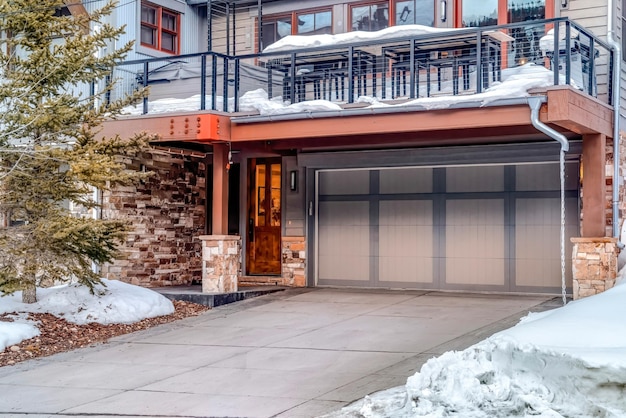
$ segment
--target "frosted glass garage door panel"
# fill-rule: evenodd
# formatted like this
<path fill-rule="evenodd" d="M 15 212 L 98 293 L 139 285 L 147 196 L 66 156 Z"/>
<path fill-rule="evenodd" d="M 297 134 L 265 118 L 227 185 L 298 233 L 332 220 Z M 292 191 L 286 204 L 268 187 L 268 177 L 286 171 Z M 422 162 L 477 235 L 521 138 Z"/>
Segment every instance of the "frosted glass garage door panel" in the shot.
<path fill-rule="evenodd" d="M 560 199 L 516 199 L 516 214 L 515 243 L 516 251 L 515 274 L 517 286 L 548 287 L 561 287 L 560 240 Z M 568 278 L 568 286 L 571 285 L 571 263 L 572 245 L 569 237 L 577 236 L 578 230 L 577 226 L 578 216 L 577 203 L 576 199 L 566 199 L 566 235 L 565 239 L 566 271 L 566 278 Z"/>
<path fill-rule="evenodd" d="M 446 191 L 454 193 L 459 192 L 463 193 L 480 192 L 496 192 L 504 190 L 504 166 L 471 166 L 469 167 L 450 167 L 446 169 Z"/>
<path fill-rule="evenodd" d="M 370 172 L 366 170 L 354 170 L 350 171 L 337 171 L 319 172 L 319 179 L 320 195 L 345 195 L 368 194 L 370 191 Z"/>
<path fill-rule="evenodd" d="M 533 191 L 560 190 L 560 167 L 558 163 L 547 163 L 545 164 L 519 165 L 515 167 L 516 173 L 515 172 L 516 191 Z M 577 163 L 566 163 L 565 168 L 566 179 L 565 186 L 566 190 L 577 190 L 579 181 L 578 173 L 579 167 Z"/>
<path fill-rule="evenodd" d="M 379 237 L 380 241 L 379 252 L 379 281 L 422 283 L 433 283 L 433 205 L 431 200 L 427 201 L 386 201 L 380 202 L 379 211 Z"/>
<path fill-rule="evenodd" d="M 319 279 L 354 280 L 369 280 L 370 248 L 369 203 L 365 202 L 319 202 L 319 242 L 318 255 Z"/>
<path fill-rule="evenodd" d="M 497 199 L 469 199 L 467 200 L 447 200 L 446 205 L 446 283 L 450 284 L 495 285 L 504 285 L 505 278 L 504 247 L 504 201 Z"/>
<path fill-rule="evenodd" d="M 386 169 L 380 170 L 379 174 L 380 194 L 386 194 L 432 193 L 433 188 L 433 168 L 400 168 L 398 169 Z"/>

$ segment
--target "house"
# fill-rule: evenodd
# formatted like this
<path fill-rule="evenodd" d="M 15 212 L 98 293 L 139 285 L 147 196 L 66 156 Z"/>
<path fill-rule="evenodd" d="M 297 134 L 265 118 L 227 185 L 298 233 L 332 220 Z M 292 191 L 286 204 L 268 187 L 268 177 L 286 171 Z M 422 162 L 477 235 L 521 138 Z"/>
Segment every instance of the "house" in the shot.
<path fill-rule="evenodd" d="M 139 187 L 117 189 L 106 196 L 103 216 L 131 219 L 134 227 L 117 262 L 103 266 L 103 275 L 147 286 L 181 285 L 202 281 L 204 291 L 231 291 L 248 282 L 292 286 L 330 286 L 508 292 L 573 293 L 577 299 L 611 287 L 616 276 L 620 226 L 624 215 L 623 182 L 624 149 L 619 139 L 620 114 L 626 103 L 619 83 L 622 65 L 618 45 L 610 34 L 622 32 L 621 6 L 595 0 L 526 1 L 475 0 L 320 0 L 301 2 L 290 0 L 146 0 L 120 4 L 115 20 L 127 24 L 127 38 L 137 41 L 134 55 L 115 69 L 116 95 L 141 86 L 150 86 L 150 95 L 129 115 L 106 123 L 103 133 L 127 135 L 143 129 L 160 134 L 152 152 L 128 162 L 131 167 L 156 173 Z"/>

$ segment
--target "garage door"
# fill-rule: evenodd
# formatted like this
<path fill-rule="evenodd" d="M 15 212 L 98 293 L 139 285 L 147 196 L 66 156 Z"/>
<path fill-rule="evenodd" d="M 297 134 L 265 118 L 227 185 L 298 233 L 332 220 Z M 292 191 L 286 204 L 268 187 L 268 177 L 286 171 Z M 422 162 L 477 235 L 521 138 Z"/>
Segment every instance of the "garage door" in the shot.
<path fill-rule="evenodd" d="M 317 198 L 315 275 L 317 285 L 522 292 L 558 292 L 561 286 L 560 247 L 560 191 L 558 163 L 437 167 L 414 167 L 347 170 L 321 170 L 317 172 Z M 566 163 L 566 255 L 572 254 L 569 237 L 578 235 L 578 163 Z M 571 285 L 571 263 L 566 263 L 566 275 Z"/>

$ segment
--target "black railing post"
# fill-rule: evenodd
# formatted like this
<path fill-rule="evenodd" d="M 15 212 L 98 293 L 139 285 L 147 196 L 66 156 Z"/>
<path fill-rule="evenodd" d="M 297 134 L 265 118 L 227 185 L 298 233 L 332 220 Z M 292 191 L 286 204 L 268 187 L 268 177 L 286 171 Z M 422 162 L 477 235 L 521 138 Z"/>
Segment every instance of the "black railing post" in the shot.
<path fill-rule="evenodd" d="M 147 87 L 148 83 L 149 63 L 145 61 L 143 71 L 143 77 L 142 84 L 144 89 Z M 142 113 L 147 115 L 148 111 L 148 97 L 144 95 L 143 100 L 143 108 Z"/>
<path fill-rule="evenodd" d="M 234 86 L 234 112 L 238 112 L 239 110 L 239 97 L 240 75 L 240 60 L 237 58 L 235 58 L 235 63 Z"/>
<path fill-rule="evenodd" d="M 553 82 L 555 86 L 558 86 L 560 83 L 559 60 L 560 56 L 560 51 L 559 32 L 560 26 L 558 22 L 554 25 L 553 34 L 554 37 L 553 42 L 552 66 L 553 74 Z"/>
<path fill-rule="evenodd" d="M 589 65 L 588 72 L 588 91 L 587 91 L 589 95 L 594 96 L 594 92 L 595 68 L 595 44 L 593 38 L 589 37 L 589 56 L 588 67 Z M 581 49 L 581 67 L 584 71 L 582 56 L 582 47 Z"/>
<path fill-rule="evenodd" d="M 348 55 L 348 73 L 349 77 L 348 82 L 348 88 L 349 92 L 348 103 L 354 103 L 354 65 L 353 61 L 354 55 L 354 47 L 350 45 Z"/>
<path fill-rule="evenodd" d="M 229 70 L 228 65 L 229 67 L 229 58 L 224 56 L 223 61 L 223 110 L 224 112 L 228 112 L 228 96 Z"/>
<path fill-rule="evenodd" d="M 415 72 L 416 68 L 415 63 L 415 38 L 412 38 L 410 42 L 410 68 L 409 66 L 410 80 L 409 84 L 410 86 L 410 91 L 409 98 L 412 99 L 416 98 L 415 91 Z"/>
<path fill-rule="evenodd" d="M 217 110 L 217 102 L 216 104 L 217 96 L 217 57 L 214 53 L 212 56 L 211 83 L 211 110 Z"/>
<path fill-rule="evenodd" d="M 201 94 L 200 109 L 202 110 L 206 110 L 206 56 L 204 53 L 201 57 Z"/>
<path fill-rule="evenodd" d="M 476 93 L 481 93 L 482 91 L 483 76 L 482 59 L 482 31 L 478 30 L 477 35 L 476 58 L 477 62 L 476 67 Z M 469 72 L 469 67 L 468 70 Z M 469 75 L 468 78 L 469 80 Z"/>
<path fill-rule="evenodd" d="M 291 59 L 290 76 L 291 80 L 290 87 L 290 99 L 292 104 L 295 103 L 296 85 L 295 87 L 296 81 L 296 55 L 295 53 L 291 53 Z"/>
<path fill-rule="evenodd" d="M 566 25 L 565 43 L 566 51 L 566 55 L 565 59 L 566 61 L 565 82 L 566 86 L 571 84 L 571 27 L 568 21 Z"/>

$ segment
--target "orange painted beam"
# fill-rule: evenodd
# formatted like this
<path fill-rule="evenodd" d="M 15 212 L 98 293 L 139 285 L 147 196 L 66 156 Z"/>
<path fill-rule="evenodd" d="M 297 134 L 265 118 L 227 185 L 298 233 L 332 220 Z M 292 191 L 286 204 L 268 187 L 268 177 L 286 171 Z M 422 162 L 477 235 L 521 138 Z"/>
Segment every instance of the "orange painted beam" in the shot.
<path fill-rule="evenodd" d="M 360 115 L 351 116 L 347 112 L 345 116 L 320 119 L 306 119 L 279 121 L 271 121 L 241 124 L 233 122 L 231 128 L 231 138 L 233 142 L 240 141 L 294 139 L 381 134 L 391 134 L 403 132 L 421 132 L 506 126 L 530 125 L 530 108 L 526 105 L 509 106 L 480 108 L 426 111 Z"/>
<path fill-rule="evenodd" d="M 606 233 L 606 175 L 605 171 L 606 163 L 606 139 L 605 135 L 599 134 L 583 135 L 583 145 L 582 162 L 583 172 L 582 187 L 583 191 L 582 196 L 582 204 L 584 215 L 582 221 L 582 237 L 604 237 Z"/>
<path fill-rule="evenodd" d="M 213 147 L 213 159 L 212 163 L 213 181 L 212 206 L 212 235 L 228 235 L 228 173 L 227 169 L 228 157 L 228 148 L 223 144 L 215 144 Z"/>
<path fill-rule="evenodd" d="M 174 140 L 200 142 L 225 141 L 229 140 L 230 134 L 230 120 L 229 116 L 204 113 L 192 114 L 176 114 L 155 116 L 151 115 L 137 116 L 104 121 L 101 135 L 105 137 L 111 137 L 117 134 L 124 138 L 129 138 L 139 132 L 146 132 L 158 135 L 159 140 L 168 141 Z"/>

